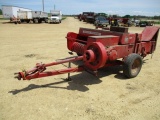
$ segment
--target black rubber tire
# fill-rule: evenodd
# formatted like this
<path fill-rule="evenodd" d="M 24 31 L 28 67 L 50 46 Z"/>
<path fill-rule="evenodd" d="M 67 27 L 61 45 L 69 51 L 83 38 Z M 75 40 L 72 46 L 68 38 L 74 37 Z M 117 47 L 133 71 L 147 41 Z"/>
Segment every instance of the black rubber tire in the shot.
<path fill-rule="evenodd" d="M 45 23 L 48 23 L 48 19 L 45 19 Z"/>
<path fill-rule="evenodd" d="M 140 55 L 133 53 L 131 54 L 125 59 L 123 67 L 123 73 L 126 77 L 131 78 L 132 78 L 136 77 L 139 73 L 141 69 L 143 61 L 142 63 L 142 57 Z"/>
<path fill-rule="evenodd" d="M 33 19 L 33 23 L 38 23 L 38 19 Z"/>
<path fill-rule="evenodd" d="M 28 23 L 30 23 L 30 20 L 25 21 Z"/>
<path fill-rule="evenodd" d="M 40 20 L 38 20 L 38 23 L 42 23 L 42 21 Z"/>

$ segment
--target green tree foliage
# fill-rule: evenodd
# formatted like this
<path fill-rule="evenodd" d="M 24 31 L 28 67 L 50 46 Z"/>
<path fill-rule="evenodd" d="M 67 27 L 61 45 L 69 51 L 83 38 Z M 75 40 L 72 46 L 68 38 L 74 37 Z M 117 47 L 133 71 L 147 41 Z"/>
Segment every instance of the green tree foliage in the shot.
<path fill-rule="evenodd" d="M 123 18 L 131 18 L 131 16 L 130 15 L 127 15 L 123 16 Z"/>
<path fill-rule="evenodd" d="M 0 15 L 2 15 L 2 10 L 0 8 Z"/>
<path fill-rule="evenodd" d="M 154 16 L 154 19 L 160 19 L 160 16 Z"/>

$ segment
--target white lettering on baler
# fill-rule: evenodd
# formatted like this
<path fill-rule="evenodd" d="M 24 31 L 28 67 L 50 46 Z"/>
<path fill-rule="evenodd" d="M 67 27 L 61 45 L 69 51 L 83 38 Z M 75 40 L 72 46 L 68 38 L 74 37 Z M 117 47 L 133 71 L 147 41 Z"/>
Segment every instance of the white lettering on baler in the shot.
<path fill-rule="evenodd" d="M 102 34 L 98 32 L 89 31 L 83 30 L 83 33 L 96 35 L 99 36 Z"/>
<path fill-rule="evenodd" d="M 125 39 L 125 43 L 128 43 L 129 38 L 127 36 Z"/>

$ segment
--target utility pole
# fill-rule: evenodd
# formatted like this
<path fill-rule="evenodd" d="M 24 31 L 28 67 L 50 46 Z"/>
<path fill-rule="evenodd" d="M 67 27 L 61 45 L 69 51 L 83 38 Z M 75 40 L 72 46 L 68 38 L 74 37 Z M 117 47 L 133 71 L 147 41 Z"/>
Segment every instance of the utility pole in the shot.
<path fill-rule="evenodd" d="M 42 0 L 43 11 L 44 13 L 44 0 Z"/>
<path fill-rule="evenodd" d="M 55 11 L 55 7 L 56 7 L 54 4 L 54 9 Z"/>

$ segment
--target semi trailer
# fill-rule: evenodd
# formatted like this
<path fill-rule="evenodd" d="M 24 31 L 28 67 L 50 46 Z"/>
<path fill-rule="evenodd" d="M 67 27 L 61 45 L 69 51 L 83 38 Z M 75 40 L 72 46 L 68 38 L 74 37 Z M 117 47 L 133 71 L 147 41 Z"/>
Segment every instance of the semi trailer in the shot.
<path fill-rule="evenodd" d="M 10 19 L 10 22 L 15 22 L 15 23 L 19 22 L 19 18 L 17 17 L 18 11 L 33 11 L 30 9 L 24 8 L 15 6 L 7 5 L 2 5 L 2 8 L 3 18 L 7 18 Z"/>
<path fill-rule="evenodd" d="M 40 11 L 18 11 L 17 14 L 18 19 L 19 17 L 20 22 L 25 22 L 30 23 L 28 22 L 33 21 L 33 23 L 37 23 L 46 22 L 47 24 L 48 20 L 48 13 Z"/>

